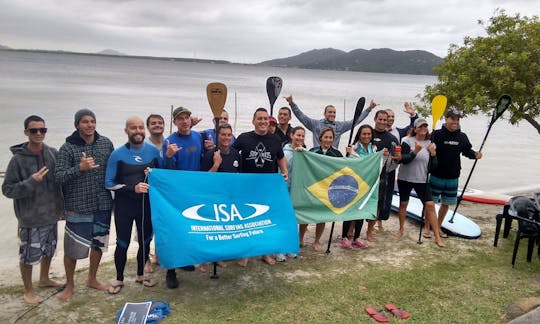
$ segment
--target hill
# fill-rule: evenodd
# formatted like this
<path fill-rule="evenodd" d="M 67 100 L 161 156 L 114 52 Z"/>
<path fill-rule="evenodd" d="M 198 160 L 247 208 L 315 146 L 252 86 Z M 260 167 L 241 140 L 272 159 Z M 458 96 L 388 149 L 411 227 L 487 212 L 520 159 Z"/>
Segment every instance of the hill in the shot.
<path fill-rule="evenodd" d="M 12 49 L 10 47 L 0 44 L 0 49 Z"/>
<path fill-rule="evenodd" d="M 289 67 L 313 69 L 352 71 L 406 74 L 415 74 L 434 75 L 433 68 L 442 62 L 443 59 L 429 52 L 420 50 L 398 51 L 386 48 L 366 50 L 364 49 L 358 49 L 347 52 L 330 48 L 324 49 L 315 49 L 295 56 L 265 61 L 258 64 L 260 65 L 282 67 Z"/>
<path fill-rule="evenodd" d="M 95 54 L 108 55 L 125 56 L 127 55 L 123 53 L 112 49 L 105 49 Z"/>

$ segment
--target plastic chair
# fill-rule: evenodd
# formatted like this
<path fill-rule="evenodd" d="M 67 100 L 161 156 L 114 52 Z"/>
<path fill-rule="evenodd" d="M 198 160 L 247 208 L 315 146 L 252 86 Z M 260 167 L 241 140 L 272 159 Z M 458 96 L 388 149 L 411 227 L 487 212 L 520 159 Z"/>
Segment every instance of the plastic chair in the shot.
<path fill-rule="evenodd" d="M 514 246 L 512 261 L 512 267 L 514 267 L 520 241 L 524 238 L 528 238 L 527 262 L 531 262 L 535 242 L 540 239 L 540 234 L 539 211 L 535 206 L 534 200 L 526 197 L 515 197 L 510 200 L 508 214 L 511 216 L 517 216 L 518 222 L 518 229 Z M 540 258 L 540 249 L 538 252 Z"/>
<path fill-rule="evenodd" d="M 503 213 L 501 214 L 497 214 L 496 217 L 496 226 L 493 247 L 497 247 L 498 240 L 501 226 L 502 224 L 503 219 L 504 221 L 503 238 L 507 238 L 509 234 L 511 228 L 511 224 L 513 219 L 509 214 L 509 211 L 510 205 L 508 204 L 503 207 Z"/>

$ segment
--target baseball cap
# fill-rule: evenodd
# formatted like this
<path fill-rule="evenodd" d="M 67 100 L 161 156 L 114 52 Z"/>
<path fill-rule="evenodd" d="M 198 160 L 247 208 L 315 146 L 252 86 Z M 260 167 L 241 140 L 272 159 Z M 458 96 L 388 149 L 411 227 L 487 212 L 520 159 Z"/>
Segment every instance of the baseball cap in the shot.
<path fill-rule="evenodd" d="M 184 107 L 179 107 L 175 109 L 174 108 L 173 115 L 173 119 L 177 117 L 179 115 L 183 113 L 187 114 L 189 116 L 191 115 L 191 111 L 188 109 Z"/>
<path fill-rule="evenodd" d="M 463 112 L 460 111 L 454 108 L 453 108 L 446 111 L 445 116 L 447 118 L 451 117 L 455 117 L 462 118 L 464 116 Z"/>
<path fill-rule="evenodd" d="M 414 126 L 415 128 L 425 124 L 425 125 L 429 125 L 426 119 L 424 118 L 417 118 L 414 123 Z"/>
<path fill-rule="evenodd" d="M 274 117 L 270 116 L 268 120 L 270 122 L 268 123 L 273 123 L 277 125 L 277 121 Z"/>

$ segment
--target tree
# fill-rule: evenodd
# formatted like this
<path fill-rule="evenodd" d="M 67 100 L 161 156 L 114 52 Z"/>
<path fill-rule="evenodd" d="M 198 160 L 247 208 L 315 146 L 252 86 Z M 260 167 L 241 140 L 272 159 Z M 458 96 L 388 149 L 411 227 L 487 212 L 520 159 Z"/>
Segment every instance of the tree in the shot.
<path fill-rule="evenodd" d="M 509 122 L 515 124 L 522 120 L 527 120 L 540 134 L 540 124 L 536 119 L 540 114 L 540 23 L 536 15 L 531 18 L 517 14 L 513 16 L 507 15 L 504 10 L 497 10 L 494 17 L 490 18 L 487 25 L 479 21 L 488 34 L 484 37 L 465 37 L 463 46 L 451 44 L 448 53 L 442 64 L 434 69 L 438 77 L 438 82 L 432 86 L 426 86 L 423 96 L 418 95 L 422 104 L 418 108 L 421 113 L 425 114 L 429 112 L 429 106 L 433 97 L 438 94 L 445 94 L 448 99 L 448 106 L 457 108 L 467 114 L 483 113 L 489 115 L 493 110 L 500 95 L 509 94 L 512 98 L 512 105 L 507 109 L 510 113 Z"/>

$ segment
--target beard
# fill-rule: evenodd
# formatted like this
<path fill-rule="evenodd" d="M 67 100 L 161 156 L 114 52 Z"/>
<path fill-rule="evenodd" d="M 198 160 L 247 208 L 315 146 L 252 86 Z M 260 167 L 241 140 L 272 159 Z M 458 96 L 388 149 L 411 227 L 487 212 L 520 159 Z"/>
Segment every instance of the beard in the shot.
<path fill-rule="evenodd" d="M 145 138 L 145 135 L 141 133 L 137 133 L 130 136 L 129 137 L 129 141 L 130 143 L 138 145 L 143 143 Z M 143 138 L 139 140 L 135 138 L 138 134 L 139 135 Z"/>

